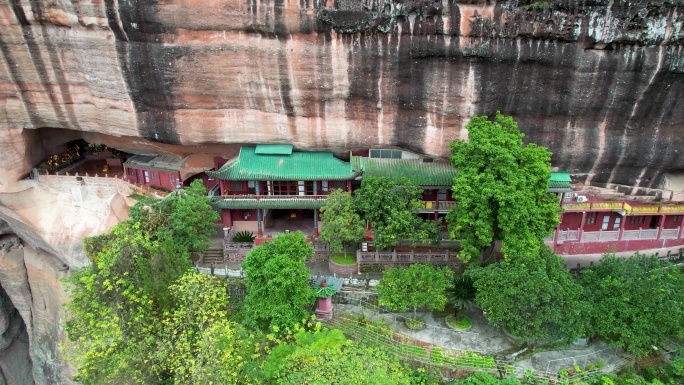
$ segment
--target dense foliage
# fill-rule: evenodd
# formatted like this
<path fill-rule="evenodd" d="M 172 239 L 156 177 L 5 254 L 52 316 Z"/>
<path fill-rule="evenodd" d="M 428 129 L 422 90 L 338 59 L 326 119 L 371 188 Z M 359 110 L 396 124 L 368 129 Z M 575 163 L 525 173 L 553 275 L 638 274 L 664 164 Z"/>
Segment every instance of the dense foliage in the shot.
<path fill-rule="evenodd" d="M 420 241 L 425 240 L 435 240 L 438 235 L 438 225 L 432 221 L 425 221 L 416 215 L 416 211 L 422 207 L 421 198 L 422 190 L 419 186 L 407 179 L 396 181 L 384 177 L 365 176 L 362 181 L 361 189 L 355 191 L 356 204 L 359 211 L 363 213 L 365 219 L 370 222 L 374 230 L 374 240 L 376 248 L 385 249 L 395 245 L 402 240 Z"/>
<path fill-rule="evenodd" d="M 451 209 L 447 217 L 452 238 L 460 239 L 462 260 L 479 259 L 482 251 L 498 240 L 502 241 L 501 250 L 507 260 L 536 258 L 544 238 L 549 235 L 559 222 L 558 214 L 560 209 L 556 195 L 548 194 L 551 153 L 544 148 L 533 144 L 523 145 L 523 135 L 512 118 L 497 112 L 494 122 L 484 116 L 474 116 L 467 126 L 469 141 L 456 140 L 451 143 L 451 163 L 458 171 L 452 190 L 458 205 Z"/>
<path fill-rule="evenodd" d="M 446 290 L 446 295 L 449 302 L 453 306 L 455 311 L 454 315 L 457 321 L 460 320 L 461 311 L 474 308 L 476 305 L 476 298 L 477 290 L 471 277 L 467 276 L 460 277 L 454 277 L 450 285 Z"/>
<path fill-rule="evenodd" d="M 209 205 L 201 181 L 160 201 L 146 200 L 139 202 L 131 210 L 131 220 L 120 223 L 107 234 L 85 240 L 85 251 L 94 263 L 72 273 L 67 285 L 73 301 L 67 305 L 70 314 L 65 326 L 69 338 L 68 351 L 78 368 L 78 379 L 85 384 L 100 384 L 128 382 L 137 383 L 154 383 L 168 374 L 170 370 L 168 363 L 155 361 L 154 354 L 163 338 L 162 321 L 179 305 L 170 288 L 191 268 L 190 252 L 207 248 L 217 214 Z"/>
<path fill-rule="evenodd" d="M 321 231 L 320 238 L 323 242 L 329 243 L 332 251 L 340 251 L 344 248 L 346 254 L 347 245 L 354 245 L 364 239 L 364 223 L 356 210 L 354 199 L 351 194 L 340 189 L 335 189 L 327 196 L 325 205 L 321 209 L 321 218 L 324 225 Z"/>
<path fill-rule="evenodd" d="M 260 328 L 270 327 L 275 330 L 284 330 L 308 318 L 309 312 L 306 307 L 313 305 L 315 300 L 315 295 L 308 283 L 310 272 L 304 262 L 313 256 L 314 251 L 311 245 L 307 243 L 302 233 L 298 232 L 281 235 L 273 240 L 255 248 L 246 256 L 242 266 L 247 278 L 247 295 L 244 302 L 242 312 L 244 316 L 244 321 L 247 325 Z"/>
<path fill-rule="evenodd" d="M 264 370 L 265 380 L 285 385 L 316 384 L 364 385 L 390 385 L 411 384 L 407 370 L 400 365 L 391 357 L 379 350 L 354 343 L 346 338 L 340 330 L 332 330 L 328 331 L 300 332 L 295 335 L 294 341 L 277 346 L 267 358 Z"/>
<path fill-rule="evenodd" d="M 511 333 L 525 339 L 562 339 L 568 342 L 573 341 L 585 333 L 585 321 L 588 310 L 588 304 L 582 300 L 582 289 L 564 267 L 562 259 L 552 252 L 547 246 L 542 246 L 540 257 L 532 265 L 517 261 L 503 262 L 480 268 L 473 268 L 466 271 L 466 275 L 472 278 L 477 289 L 476 300 L 480 307 L 488 310 L 487 317 L 490 322 L 503 327 Z"/>
<path fill-rule="evenodd" d="M 671 337 L 684 337 L 684 274 L 677 268 L 662 265 L 656 257 L 637 254 L 630 258 L 618 258 L 613 255 L 606 255 L 599 264 L 583 272 L 579 278 L 584 287 L 584 295 L 593 305 L 591 316 L 591 330 L 595 335 L 613 342 L 614 346 L 619 346 L 639 355 L 648 354 L 654 345 Z"/>
<path fill-rule="evenodd" d="M 412 309 L 416 318 L 418 308 L 425 305 L 431 310 L 442 310 L 448 301 L 445 292 L 450 283 L 453 273 L 448 267 L 436 268 L 431 264 L 411 264 L 407 269 L 393 269 L 385 271 L 377 287 L 379 303 L 391 310 L 404 311 Z"/>

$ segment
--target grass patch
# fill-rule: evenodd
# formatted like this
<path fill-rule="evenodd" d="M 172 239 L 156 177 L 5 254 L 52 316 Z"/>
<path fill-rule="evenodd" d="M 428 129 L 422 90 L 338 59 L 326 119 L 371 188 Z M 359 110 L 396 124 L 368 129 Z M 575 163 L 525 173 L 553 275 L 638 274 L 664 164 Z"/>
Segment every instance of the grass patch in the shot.
<path fill-rule="evenodd" d="M 346 257 L 343 253 L 336 253 L 331 256 L 331 258 L 332 262 L 341 265 L 351 265 L 356 264 L 356 258 L 354 254 L 348 253 Z"/>
<path fill-rule="evenodd" d="M 460 320 L 457 321 L 453 315 L 450 315 L 446 317 L 446 322 L 451 326 L 457 329 L 466 329 L 472 326 L 472 320 L 468 317 L 464 315 L 462 315 Z"/>
<path fill-rule="evenodd" d="M 128 196 L 129 197 L 138 201 L 139 201 L 143 199 L 147 198 L 147 197 L 137 193 L 133 193 Z"/>

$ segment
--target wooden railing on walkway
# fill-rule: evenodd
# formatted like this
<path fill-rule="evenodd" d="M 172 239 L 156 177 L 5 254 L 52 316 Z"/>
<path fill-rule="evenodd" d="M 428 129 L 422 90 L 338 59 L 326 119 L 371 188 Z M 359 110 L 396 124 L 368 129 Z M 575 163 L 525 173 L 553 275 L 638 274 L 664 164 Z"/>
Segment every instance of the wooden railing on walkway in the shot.
<path fill-rule="evenodd" d="M 658 237 L 658 229 L 623 230 L 621 237 L 620 231 L 616 230 L 608 231 L 604 230 L 594 231 L 584 231 L 581 235 L 581 243 L 601 242 L 610 241 L 624 241 L 633 240 L 678 239 L 681 227 L 670 229 L 663 229 L 660 233 L 660 237 Z M 558 230 L 551 236 L 545 239 L 546 244 L 554 241 L 553 237 L 558 234 L 557 240 L 559 243 L 569 241 L 580 241 L 580 229 L 575 230 Z"/>
<path fill-rule="evenodd" d="M 227 240 L 231 238 L 227 238 L 223 243 L 224 260 L 231 262 L 242 262 L 247 254 L 254 248 L 254 242 L 234 242 Z M 329 259 L 331 252 L 329 244 L 316 241 L 311 243 L 314 250 L 313 261 L 325 261 Z"/>

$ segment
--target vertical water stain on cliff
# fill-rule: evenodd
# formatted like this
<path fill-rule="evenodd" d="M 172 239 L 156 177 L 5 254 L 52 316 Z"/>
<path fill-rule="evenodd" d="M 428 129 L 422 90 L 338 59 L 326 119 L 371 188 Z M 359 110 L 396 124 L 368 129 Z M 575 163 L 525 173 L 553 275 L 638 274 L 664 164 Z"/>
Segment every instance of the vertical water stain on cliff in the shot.
<path fill-rule="evenodd" d="M 394 123 L 393 137 L 392 142 L 396 145 L 419 153 L 423 152 L 422 146 L 425 139 L 425 131 L 427 123 L 426 108 L 425 102 L 427 81 L 426 73 L 427 69 L 425 56 L 415 54 L 421 50 L 414 46 L 409 36 L 403 35 L 401 39 L 407 39 L 407 43 L 399 44 L 397 68 L 397 81 L 395 101 L 397 112 Z"/>
<path fill-rule="evenodd" d="M 290 83 L 290 73 L 288 57 L 286 50 L 289 37 L 283 14 L 283 0 L 274 0 L 274 32 L 280 44 L 278 51 L 278 71 L 280 84 L 279 88 L 283 111 L 287 117 L 288 123 L 288 128 L 290 136 L 289 140 L 293 142 L 297 141 L 297 137 L 296 116 L 291 95 L 292 87 Z"/>
<path fill-rule="evenodd" d="M 18 0 L 11 0 L 12 8 L 16 18 L 20 21 L 22 35 L 35 70 L 38 76 L 40 83 L 49 99 L 51 107 L 57 119 L 53 124 L 68 127 L 64 114 L 60 107 L 60 103 L 52 91 L 50 79 L 48 75 L 46 65 L 43 60 L 41 52 L 41 46 L 37 43 L 31 26 Z M 27 104 L 26 100 L 31 97 L 24 93 L 26 90 L 25 85 L 19 86 L 20 90 L 24 95 L 25 104 L 30 115 L 40 116 L 40 113 L 33 102 Z M 42 7 L 37 0 L 30 0 L 33 13 L 38 20 L 42 20 Z M 18 68 L 14 62 L 14 68 L 11 68 L 12 76 L 16 79 L 20 78 L 19 72 L 22 68 Z M 33 119 L 32 123 L 37 123 L 41 126 L 48 125 L 43 119 Z M 3 52 L 7 49 L 3 41 Z M 10 54 L 5 54 L 6 61 Z"/>
<path fill-rule="evenodd" d="M 74 101 L 70 92 L 68 83 L 64 74 L 62 65 L 57 52 L 55 52 L 61 48 L 55 47 L 55 43 L 51 41 L 50 34 L 45 25 L 42 25 L 41 27 L 45 41 L 45 46 L 48 52 L 54 73 L 60 90 L 63 103 L 62 104 L 68 117 L 70 124 L 68 127 L 77 130 L 81 130 L 81 127 L 76 116 L 74 108 Z"/>
<path fill-rule="evenodd" d="M 165 31 L 160 21 L 156 17 L 157 2 L 150 0 L 134 0 L 118 2 L 118 10 L 115 6 L 113 0 L 105 0 L 108 22 L 117 40 L 117 54 L 129 89 L 130 97 L 134 104 L 138 119 L 138 129 L 141 137 L 155 141 L 173 144 L 180 144 L 175 117 L 175 106 L 172 99 L 173 93 L 171 88 L 173 76 L 171 68 L 179 53 L 177 49 L 162 47 L 162 35 Z"/>
<path fill-rule="evenodd" d="M 342 45 L 352 47 L 347 54 L 349 85 L 345 107 L 345 115 L 364 122 L 377 122 L 379 109 L 380 93 L 378 86 L 381 76 L 381 54 L 379 47 L 378 36 L 374 33 L 347 34 L 342 35 Z M 375 136 L 370 130 L 361 134 L 355 130 L 347 134 L 349 140 L 353 142 L 365 141 L 372 146 L 382 139 L 387 143 L 390 138 L 381 138 L 382 132 Z"/>

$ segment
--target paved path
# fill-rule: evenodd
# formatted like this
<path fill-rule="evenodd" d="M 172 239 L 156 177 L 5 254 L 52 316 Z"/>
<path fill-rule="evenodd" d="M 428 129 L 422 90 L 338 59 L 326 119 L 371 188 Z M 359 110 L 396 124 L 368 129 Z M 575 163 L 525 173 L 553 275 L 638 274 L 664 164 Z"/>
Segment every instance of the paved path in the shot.
<path fill-rule="evenodd" d="M 472 328 L 467 331 L 456 331 L 446 326 L 444 318 L 434 317 L 432 313 L 420 313 L 427 325 L 426 329 L 419 331 L 408 330 L 402 322 L 402 317 L 410 317 L 413 313 L 378 313 L 356 305 L 334 304 L 335 314 L 345 313 L 368 318 L 374 320 L 382 319 L 400 334 L 443 348 L 464 351 L 472 351 L 486 355 L 495 356 L 506 350 L 514 350 L 519 343 L 509 337 L 499 329 L 489 324 L 479 309 L 465 312 L 473 322 Z M 585 371 L 587 364 L 595 364 L 600 361 L 604 365 L 601 371 L 606 372 L 613 372 L 629 362 L 630 356 L 620 349 L 610 348 L 606 342 L 598 341 L 585 346 L 572 346 L 566 349 L 549 350 L 537 353 L 527 358 L 513 363 L 518 377 L 523 377 L 527 369 L 539 373 L 545 373 L 556 375 L 559 370 L 566 370 L 575 366 L 579 366 Z"/>

